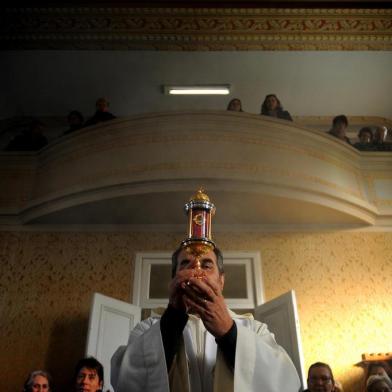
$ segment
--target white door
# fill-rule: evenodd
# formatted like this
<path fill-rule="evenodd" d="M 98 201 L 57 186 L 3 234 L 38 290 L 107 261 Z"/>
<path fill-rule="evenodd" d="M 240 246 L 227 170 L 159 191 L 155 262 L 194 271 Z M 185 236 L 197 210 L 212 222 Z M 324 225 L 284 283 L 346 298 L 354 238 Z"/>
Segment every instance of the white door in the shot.
<path fill-rule="evenodd" d="M 102 295 L 98 293 L 94 293 L 92 305 L 90 313 L 89 326 L 87 338 L 86 356 L 93 356 L 101 362 L 104 368 L 104 378 L 105 384 L 103 390 L 107 390 L 114 391 L 110 384 L 110 361 L 112 356 L 119 346 L 127 344 L 130 332 L 140 320 L 141 316 L 141 309 L 134 305 Z"/>
<path fill-rule="evenodd" d="M 292 360 L 300 377 L 303 389 L 306 389 L 306 379 L 304 369 L 304 364 L 300 332 L 300 328 L 296 302 L 295 292 L 292 290 L 284 294 L 255 308 L 255 319 L 268 325 L 269 330 L 274 333 L 277 343 L 284 348 Z"/>

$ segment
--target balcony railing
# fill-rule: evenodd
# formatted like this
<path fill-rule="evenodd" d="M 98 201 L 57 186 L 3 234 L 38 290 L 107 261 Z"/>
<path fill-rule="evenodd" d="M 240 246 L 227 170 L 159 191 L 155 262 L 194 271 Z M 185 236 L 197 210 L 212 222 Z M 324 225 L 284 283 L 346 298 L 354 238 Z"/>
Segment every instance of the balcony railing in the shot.
<path fill-rule="evenodd" d="M 173 225 L 183 222 L 181 206 L 198 187 L 203 186 L 218 203 L 217 224 L 225 228 L 244 227 L 361 227 L 365 226 L 392 227 L 392 153 L 361 152 L 324 132 L 289 122 L 266 117 L 234 112 L 172 112 L 136 116 L 116 120 L 81 130 L 56 140 L 37 153 L 1 152 L 0 223 L 4 225 L 69 224 L 126 224 L 138 226 Z"/>

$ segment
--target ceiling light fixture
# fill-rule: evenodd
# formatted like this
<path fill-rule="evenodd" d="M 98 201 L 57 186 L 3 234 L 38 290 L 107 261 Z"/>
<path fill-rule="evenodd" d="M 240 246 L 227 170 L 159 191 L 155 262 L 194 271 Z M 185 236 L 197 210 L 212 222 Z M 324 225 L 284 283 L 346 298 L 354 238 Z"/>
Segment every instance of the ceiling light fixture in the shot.
<path fill-rule="evenodd" d="M 167 95 L 226 95 L 230 94 L 230 85 L 194 85 L 192 86 L 164 86 L 164 93 Z"/>

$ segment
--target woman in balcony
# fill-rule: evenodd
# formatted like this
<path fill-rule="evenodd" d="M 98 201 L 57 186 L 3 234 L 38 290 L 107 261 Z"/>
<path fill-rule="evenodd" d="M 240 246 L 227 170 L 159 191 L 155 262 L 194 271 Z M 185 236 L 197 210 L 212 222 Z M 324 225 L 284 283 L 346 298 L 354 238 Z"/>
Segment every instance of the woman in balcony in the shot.
<path fill-rule="evenodd" d="M 234 98 L 228 103 L 227 110 L 230 111 L 243 112 L 242 108 L 242 104 L 240 99 L 236 98 Z"/>
<path fill-rule="evenodd" d="M 261 114 L 286 120 L 290 121 L 294 121 L 293 120 L 289 112 L 283 109 L 283 107 L 281 103 L 275 94 L 270 94 L 265 97 L 265 98 L 263 103 L 261 107 Z"/>

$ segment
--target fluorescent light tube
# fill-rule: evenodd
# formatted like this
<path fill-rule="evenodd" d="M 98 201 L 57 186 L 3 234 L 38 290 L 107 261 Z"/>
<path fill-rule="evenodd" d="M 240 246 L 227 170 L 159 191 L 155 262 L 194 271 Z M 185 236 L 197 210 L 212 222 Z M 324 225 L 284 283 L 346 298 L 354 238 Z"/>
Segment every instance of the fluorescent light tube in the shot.
<path fill-rule="evenodd" d="M 228 95 L 230 92 L 230 85 L 201 85 L 199 86 L 164 86 L 164 91 L 166 95 Z"/>

